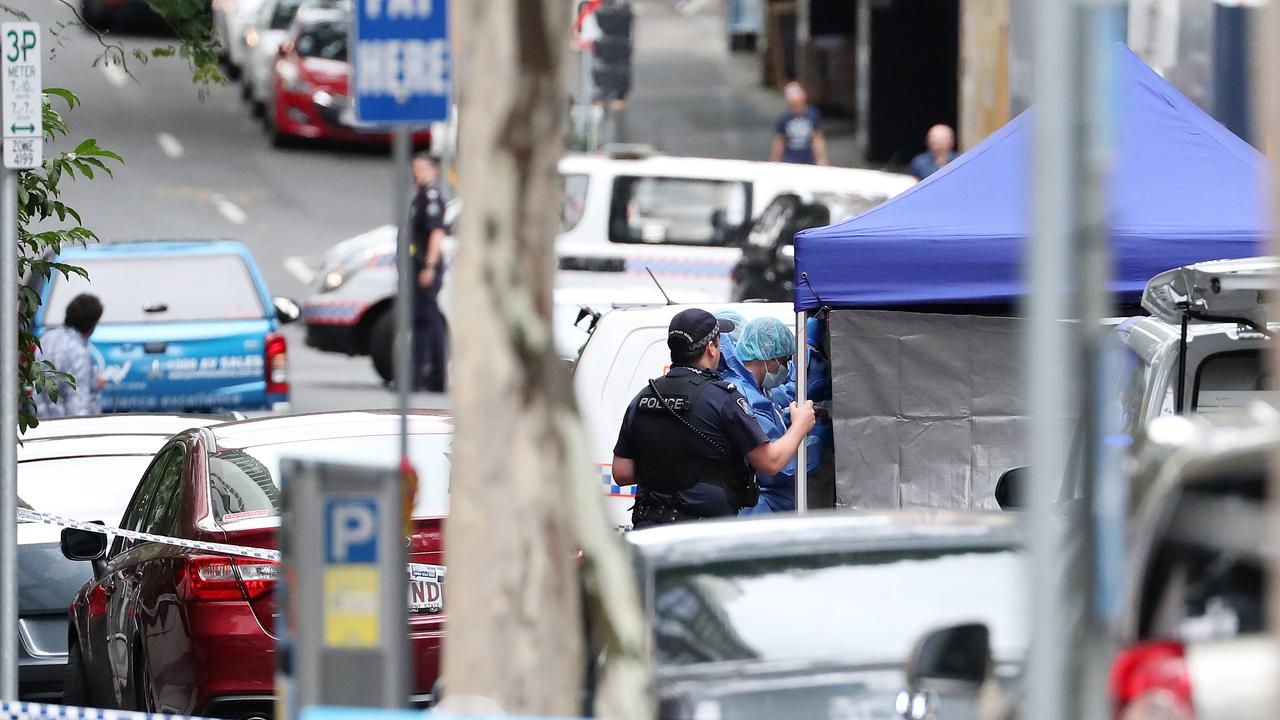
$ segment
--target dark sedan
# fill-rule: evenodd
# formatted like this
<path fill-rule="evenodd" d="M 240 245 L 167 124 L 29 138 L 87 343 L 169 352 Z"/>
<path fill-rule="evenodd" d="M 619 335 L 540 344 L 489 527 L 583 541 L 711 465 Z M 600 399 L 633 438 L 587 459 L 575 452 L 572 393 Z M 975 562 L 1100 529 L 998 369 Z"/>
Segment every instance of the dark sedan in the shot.
<path fill-rule="evenodd" d="M 629 533 L 653 630 L 653 650 L 661 719 L 749 720 L 788 717 L 845 717 L 887 720 L 898 717 L 895 705 L 907 685 L 903 667 L 918 637 L 930 629 L 971 621 L 988 625 L 1000 673 L 1011 674 L 1022 659 L 1027 639 L 1024 560 L 1016 517 L 984 513 L 903 512 L 869 515 L 847 513 L 688 523 Z"/>
<path fill-rule="evenodd" d="M 220 417 L 200 415 L 115 415 L 46 420 L 25 435 L 18 454 L 18 497 L 22 507 L 87 521 L 117 522 L 153 454 L 177 431 L 222 421 Z M 67 654 L 67 609 L 79 588 L 92 576 L 89 566 L 64 559 L 59 550 L 60 527 L 23 521 L 18 525 L 19 597 L 19 690 L 22 700 L 45 701 L 60 699 Z"/>
<path fill-rule="evenodd" d="M 67 669 L 67 702 L 84 706 L 235 718 L 271 717 L 274 703 L 276 588 L 279 564 L 271 560 L 227 556 L 165 544 L 115 538 L 109 548 L 95 536 L 77 533 L 64 540 L 64 553 L 94 560 L 94 577 L 75 597 L 70 625 L 71 651 Z M 397 467 L 401 415 L 369 411 L 284 416 L 241 421 L 179 433 L 155 454 L 122 518 L 121 527 L 167 537 L 275 549 L 280 525 L 281 497 L 279 468 L 282 457 L 322 459 Z M 422 412 L 409 416 L 409 456 L 420 478 L 409 550 L 410 574 L 420 565 L 443 566 L 442 518 L 447 512 L 452 424 L 448 417 Z M 410 613 L 406 626 L 414 662 L 414 700 L 428 700 L 437 679 L 444 628 L 444 601 L 439 587 L 412 586 L 406 576 Z"/>

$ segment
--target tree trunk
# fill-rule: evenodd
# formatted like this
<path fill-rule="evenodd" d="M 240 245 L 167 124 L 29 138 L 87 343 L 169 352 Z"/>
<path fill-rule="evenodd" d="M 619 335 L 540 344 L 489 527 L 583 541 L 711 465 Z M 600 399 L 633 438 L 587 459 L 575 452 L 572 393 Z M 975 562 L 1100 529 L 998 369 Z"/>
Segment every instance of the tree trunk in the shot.
<path fill-rule="evenodd" d="M 459 171 L 464 202 L 453 305 L 453 407 L 456 418 L 450 516 L 447 525 L 449 630 L 444 667 L 445 698 L 476 696 L 495 701 L 502 711 L 567 717 L 582 714 L 588 659 L 583 614 L 591 615 L 607 652 L 594 711 L 602 717 L 651 718 L 645 650 L 646 629 L 623 545 L 608 523 L 598 479 L 594 477 L 572 397 L 568 369 L 554 351 L 551 332 L 554 249 L 562 197 L 556 161 L 561 157 L 567 95 L 561 79 L 571 24 L 569 0 L 462 0 L 451 3 L 458 53 L 455 91 L 460 110 Z M 585 613 L 579 576 L 586 582 L 590 612 Z"/>

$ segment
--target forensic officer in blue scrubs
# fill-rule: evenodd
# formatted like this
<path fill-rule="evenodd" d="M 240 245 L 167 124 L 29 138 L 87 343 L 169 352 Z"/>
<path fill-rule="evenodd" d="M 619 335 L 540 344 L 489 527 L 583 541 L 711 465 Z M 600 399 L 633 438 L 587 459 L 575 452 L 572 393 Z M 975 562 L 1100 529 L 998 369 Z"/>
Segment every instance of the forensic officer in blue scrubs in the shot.
<path fill-rule="evenodd" d="M 747 322 L 736 343 L 737 360 L 728 363 L 737 381 L 743 385 L 742 391 L 751 407 L 753 415 L 767 437 L 774 439 L 792 431 L 794 425 L 789 428 L 782 411 L 771 397 L 772 392 L 786 384 L 795 347 L 795 336 L 785 324 L 773 317 L 760 317 Z M 760 488 L 760 499 L 754 507 L 744 509 L 741 514 L 754 514 L 795 510 L 795 463 L 791 462 L 773 473 L 758 472 L 757 477 Z"/>
<path fill-rule="evenodd" d="M 734 330 L 733 322 L 718 319 L 701 309 L 688 309 L 677 314 L 670 322 L 667 341 L 673 366 L 665 376 L 651 380 L 628 406 L 614 451 L 613 476 L 618 486 L 639 485 L 632 516 L 634 529 L 694 519 L 736 515 L 743 505 L 739 500 L 743 476 L 750 471 L 773 476 L 793 460 L 800 442 L 814 423 L 812 403 L 790 406 L 793 427 L 775 438 L 766 437 L 739 388 L 719 375 L 722 335 Z"/>

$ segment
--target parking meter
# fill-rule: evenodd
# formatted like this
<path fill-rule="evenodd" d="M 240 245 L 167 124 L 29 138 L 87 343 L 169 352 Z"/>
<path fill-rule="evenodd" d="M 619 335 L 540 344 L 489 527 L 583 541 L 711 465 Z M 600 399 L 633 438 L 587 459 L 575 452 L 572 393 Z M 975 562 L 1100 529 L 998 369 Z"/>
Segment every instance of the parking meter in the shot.
<path fill-rule="evenodd" d="M 303 708 L 322 705 L 352 707 L 405 708 L 409 694 L 410 659 L 408 650 L 406 556 L 398 472 L 392 467 L 362 466 L 325 461 L 284 459 L 281 464 L 284 514 L 281 532 L 282 569 L 285 580 L 280 607 L 277 688 L 277 716 L 296 720 Z"/>

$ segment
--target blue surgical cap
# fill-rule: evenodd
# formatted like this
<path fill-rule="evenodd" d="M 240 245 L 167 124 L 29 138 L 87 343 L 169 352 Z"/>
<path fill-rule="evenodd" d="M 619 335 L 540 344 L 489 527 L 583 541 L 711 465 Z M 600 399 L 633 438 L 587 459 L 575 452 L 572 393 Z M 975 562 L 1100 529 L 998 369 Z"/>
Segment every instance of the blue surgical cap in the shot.
<path fill-rule="evenodd" d="M 772 317 L 760 317 L 747 322 L 737 341 L 738 356 L 743 361 L 768 360 L 794 356 L 796 344 L 794 333 L 781 321 Z"/>
<path fill-rule="evenodd" d="M 734 323 L 735 327 L 729 334 L 732 339 L 737 342 L 746 323 L 746 319 L 737 311 L 730 309 L 722 309 L 712 313 L 716 318 L 729 320 Z"/>

